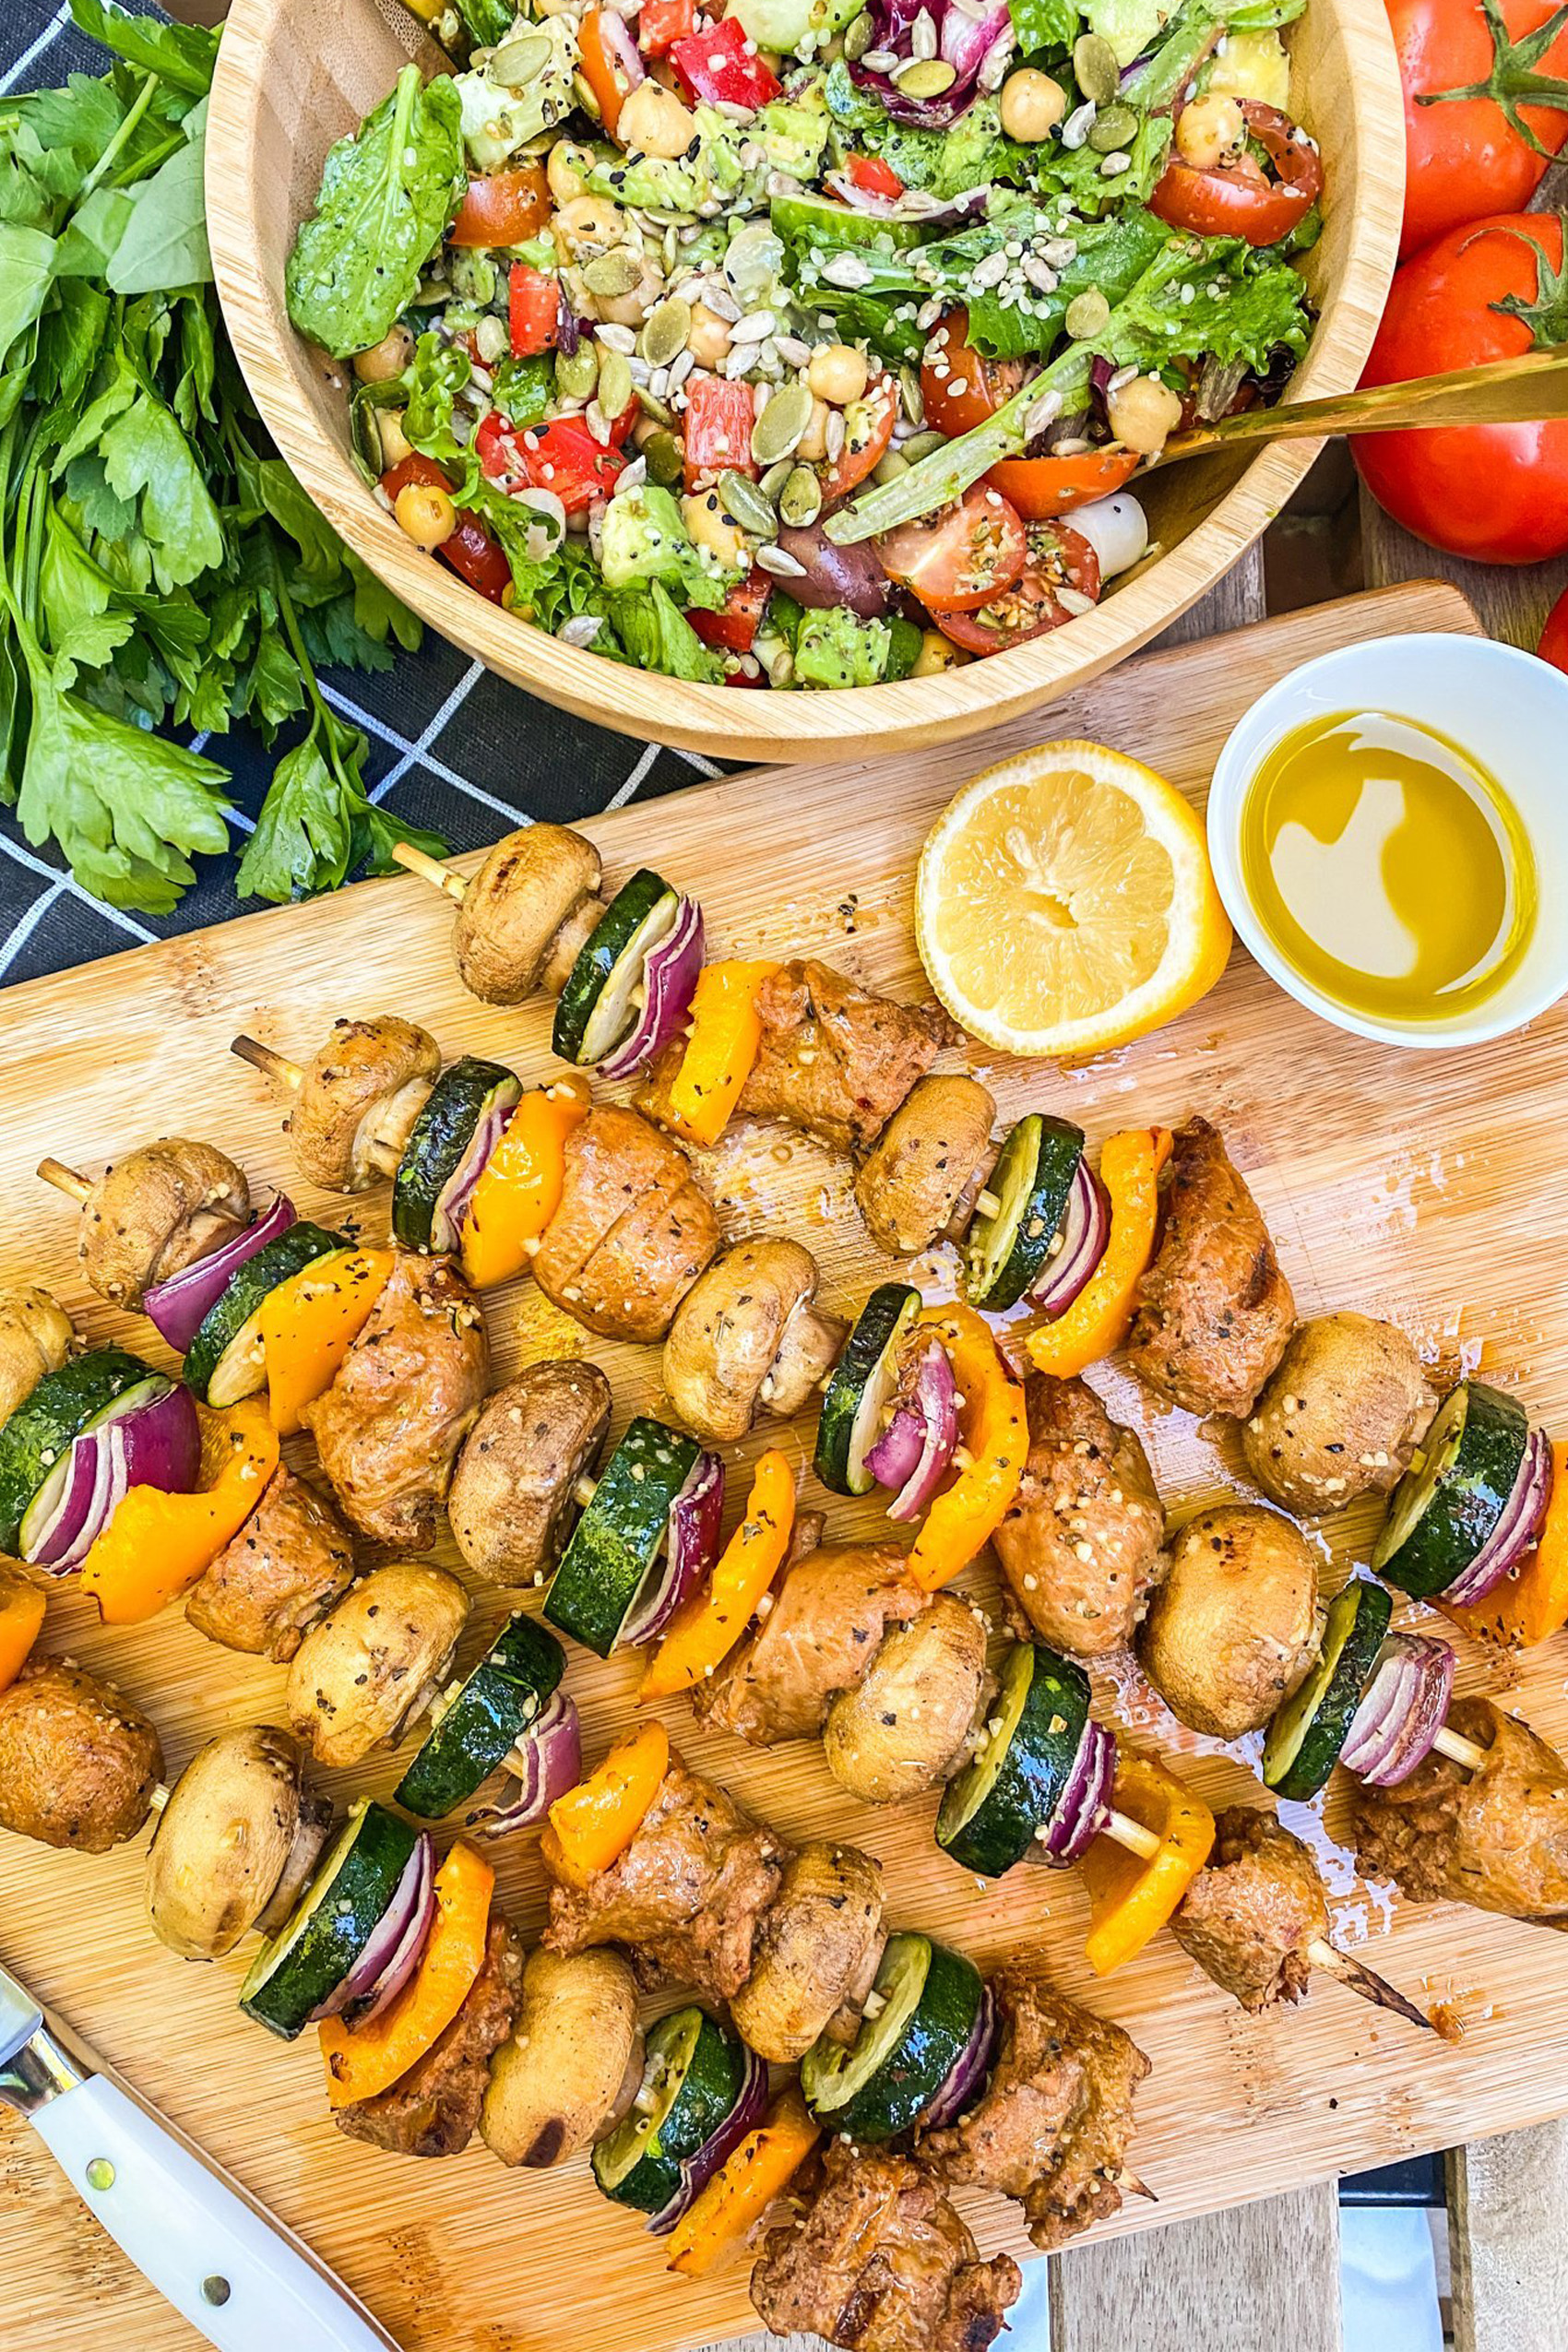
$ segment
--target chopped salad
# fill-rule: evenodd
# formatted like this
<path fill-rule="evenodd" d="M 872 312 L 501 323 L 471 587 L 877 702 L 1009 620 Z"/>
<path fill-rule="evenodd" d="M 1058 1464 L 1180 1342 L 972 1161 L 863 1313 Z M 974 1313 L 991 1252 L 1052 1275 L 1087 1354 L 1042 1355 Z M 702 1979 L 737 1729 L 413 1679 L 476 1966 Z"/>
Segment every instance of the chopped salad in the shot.
<path fill-rule="evenodd" d="M 334 148 L 286 271 L 294 326 L 352 369 L 354 448 L 403 530 L 483 594 L 572 645 L 686 681 L 801 689 L 867 686 L 1006 649 L 1082 615 L 1148 551 L 1146 517 L 1126 485 L 1175 429 L 1278 394 L 1307 344 L 1312 312 L 1294 257 L 1315 239 L 1323 173 L 1315 145 L 1291 119 L 1282 28 L 1303 0 L 451 0 L 433 20 L 455 69 L 428 82 L 413 65 L 355 134 Z"/>

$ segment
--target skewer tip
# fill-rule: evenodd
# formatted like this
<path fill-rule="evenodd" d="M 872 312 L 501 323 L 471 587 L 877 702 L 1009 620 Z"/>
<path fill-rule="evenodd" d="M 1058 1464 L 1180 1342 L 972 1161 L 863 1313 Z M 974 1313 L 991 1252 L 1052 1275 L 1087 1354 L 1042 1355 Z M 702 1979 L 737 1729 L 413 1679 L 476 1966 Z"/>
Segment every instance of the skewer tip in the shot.
<path fill-rule="evenodd" d="M 299 1091 L 304 1074 L 301 1065 L 244 1033 L 232 1039 L 231 1051 L 270 1079 L 292 1091 Z"/>
<path fill-rule="evenodd" d="M 1134 2195 L 1154 2203 L 1159 2203 L 1158 2195 L 1134 2169 L 1123 2164 L 1116 2177 L 1116 2185 L 1124 2195 Z"/>
<path fill-rule="evenodd" d="M 89 1180 L 55 1158 L 49 1157 L 39 1162 L 36 1172 L 41 1179 L 77 1202 L 85 1202 L 92 1189 Z"/>
<path fill-rule="evenodd" d="M 1439 2031 L 1432 2019 L 1381 1976 L 1320 1937 L 1308 1945 L 1307 1955 L 1310 1961 L 1360 1997 L 1405 2018 L 1408 2022 L 1427 2031 Z"/>

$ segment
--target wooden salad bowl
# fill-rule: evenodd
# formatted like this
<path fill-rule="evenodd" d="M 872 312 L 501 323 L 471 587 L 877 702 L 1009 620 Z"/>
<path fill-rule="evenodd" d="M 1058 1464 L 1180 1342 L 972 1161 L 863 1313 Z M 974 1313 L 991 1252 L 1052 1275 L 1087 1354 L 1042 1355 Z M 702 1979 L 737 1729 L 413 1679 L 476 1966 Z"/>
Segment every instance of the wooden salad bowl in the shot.
<path fill-rule="evenodd" d="M 510 681 L 548 702 L 635 736 L 731 759 L 784 761 L 874 749 L 905 750 L 976 732 L 1079 688 L 1155 636 L 1218 582 L 1281 509 L 1320 445 L 1308 440 L 1275 443 L 1252 458 L 1234 451 L 1171 469 L 1140 489 L 1161 552 L 1090 612 L 1018 648 L 930 677 L 838 692 L 754 693 L 668 680 L 568 646 L 493 605 L 408 540 L 357 472 L 350 453 L 345 368 L 305 343 L 286 316 L 283 269 L 297 225 L 314 205 L 327 150 L 380 101 L 410 56 L 436 71 L 442 58 L 398 0 L 232 0 L 212 94 L 208 136 L 207 212 L 217 280 L 236 354 L 280 453 L 346 541 L 431 627 Z M 1293 111 L 1321 145 L 1325 171 L 1323 237 L 1302 265 L 1321 317 L 1291 395 L 1307 398 L 1352 389 L 1370 349 L 1396 260 L 1403 197 L 1404 144 L 1400 88 L 1383 0 L 1315 0 L 1289 30 Z"/>

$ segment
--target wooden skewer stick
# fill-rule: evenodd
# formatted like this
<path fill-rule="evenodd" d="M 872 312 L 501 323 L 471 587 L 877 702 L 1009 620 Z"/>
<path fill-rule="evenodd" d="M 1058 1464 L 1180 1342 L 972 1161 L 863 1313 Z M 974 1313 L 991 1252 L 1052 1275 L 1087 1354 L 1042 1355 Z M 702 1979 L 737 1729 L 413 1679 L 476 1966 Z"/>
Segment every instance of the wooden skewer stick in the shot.
<path fill-rule="evenodd" d="M 1156 2203 L 1159 2202 L 1158 2194 L 1143 2179 L 1138 2173 L 1123 2163 L 1115 2177 L 1115 2185 L 1124 2193 L 1137 2196 Z"/>
<path fill-rule="evenodd" d="M 1464 1768 L 1473 1771 L 1480 1769 L 1486 1761 L 1488 1751 L 1450 1729 L 1445 1724 L 1438 1732 L 1433 1743 L 1435 1750 Z"/>
<path fill-rule="evenodd" d="M 1437 2030 L 1431 2018 L 1378 1974 L 1320 1937 L 1315 1939 L 1307 1946 L 1307 1959 L 1357 1995 L 1427 2030 Z"/>
<path fill-rule="evenodd" d="M 575 1482 L 571 1491 L 572 1499 L 581 1507 L 586 1509 L 593 1500 L 599 1482 L 589 1476 L 582 1475 Z"/>
<path fill-rule="evenodd" d="M 999 1214 L 1003 1206 L 1001 1199 L 988 1188 L 983 1188 L 975 1198 L 975 1213 L 992 1218 Z"/>
<path fill-rule="evenodd" d="M 232 1040 L 231 1051 L 275 1083 L 291 1092 L 298 1092 L 303 1081 L 304 1072 L 302 1065 L 246 1035 L 243 1034 Z"/>
<path fill-rule="evenodd" d="M 1159 1851 L 1161 1842 L 1158 1836 L 1141 1823 L 1115 1809 L 1111 1810 L 1103 1833 L 1144 1859 L 1151 1859 Z"/>
<path fill-rule="evenodd" d="M 410 842 L 400 841 L 393 845 L 392 856 L 406 869 L 459 903 L 466 896 L 468 882 L 442 862 Z"/>
<path fill-rule="evenodd" d="M 41 1179 L 78 1202 L 85 1202 L 92 1189 L 90 1181 L 51 1156 L 39 1163 L 36 1172 Z"/>

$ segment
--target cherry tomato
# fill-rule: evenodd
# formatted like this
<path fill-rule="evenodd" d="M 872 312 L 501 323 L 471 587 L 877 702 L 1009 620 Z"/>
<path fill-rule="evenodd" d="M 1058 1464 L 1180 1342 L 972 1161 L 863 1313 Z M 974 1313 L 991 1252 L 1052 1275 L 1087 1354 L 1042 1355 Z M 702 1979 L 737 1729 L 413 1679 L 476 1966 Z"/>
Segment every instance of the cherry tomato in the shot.
<path fill-rule="evenodd" d="M 727 589 L 725 607 L 717 612 L 695 608 L 686 615 L 695 634 L 707 647 L 739 652 L 748 651 L 754 643 L 772 586 L 769 575 L 759 567 Z"/>
<path fill-rule="evenodd" d="M 930 612 L 937 615 L 989 605 L 1020 577 L 1028 550 L 1024 525 L 1016 510 L 995 490 L 977 483 L 956 503 L 932 516 L 899 527 L 874 541 L 877 556 L 887 576 L 914 594 Z"/>
<path fill-rule="evenodd" d="M 992 468 L 984 479 L 1008 500 L 1027 521 L 1043 520 L 1116 492 L 1129 481 L 1141 462 L 1136 453 L 1107 447 L 1063 457 L 1007 459 Z"/>
<path fill-rule="evenodd" d="M 1564 592 L 1553 607 L 1544 627 L 1538 648 L 1540 658 L 1568 672 L 1568 590 Z"/>
<path fill-rule="evenodd" d="M 491 410 L 481 421 L 473 443 L 484 473 L 510 495 L 526 487 L 552 491 L 569 515 L 609 496 L 624 460 L 619 449 L 600 445 L 578 418 L 570 417 L 517 433 L 496 410 Z"/>
<path fill-rule="evenodd" d="M 922 360 L 921 378 L 926 424 L 953 438 L 985 422 L 1021 385 L 1025 373 L 1024 362 L 987 360 L 968 343 L 968 311 L 960 307 L 943 315 L 927 342 L 940 356 Z"/>
<path fill-rule="evenodd" d="M 498 541 L 472 513 L 459 507 L 456 529 L 436 552 L 464 580 L 490 600 L 500 603 L 512 584 L 511 567 Z M 381 477 L 381 487 L 394 503 L 400 490 L 410 486 L 451 488 L 446 476 L 437 462 L 416 451 Z"/>
<path fill-rule="evenodd" d="M 1150 208 L 1171 227 L 1207 236 L 1238 236 L 1256 247 L 1276 244 L 1301 222 L 1321 192 L 1324 176 L 1318 149 L 1286 114 L 1260 101 L 1240 101 L 1250 140 L 1263 147 L 1277 177 L 1269 179 L 1248 149 L 1233 162 L 1200 169 L 1173 155 L 1149 199 Z"/>
<path fill-rule="evenodd" d="M 846 160 L 844 168 L 850 182 L 862 192 L 894 201 L 905 193 L 905 184 L 892 166 L 883 158 L 851 153 Z"/>
<path fill-rule="evenodd" d="M 508 302 L 510 348 L 515 358 L 539 356 L 554 347 L 557 339 L 560 308 L 559 282 L 553 273 L 540 271 L 522 262 L 513 262 L 509 275 Z"/>
<path fill-rule="evenodd" d="M 1097 602 L 1101 589 L 1099 560 L 1090 543 L 1064 523 L 1047 521 L 1028 527 L 1027 564 L 1020 576 L 1002 596 L 977 611 L 937 613 L 937 626 L 951 640 L 970 652 L 984 655 L 1004 651 L 1065 624 L 1075 615 L 1060 600 L 1058 591 L 1065 587 Z"/>
<path fill-rule="evenodd" d="M 823 477 L 824 503 L 843 497 L 872 472 L 888 448 L 897 410 L 897 387 L 893 376 L 882 374 L 873 378 L 863 395 L 844 409 L 845 437 L 837 457 L 830 461 Z"/>
<path fill-rule="evenodd" d="M 451 244 L 466 247 L 494 247 L 518 244 L 534 236 L 548 220 L 552 206 L 543 167 L 531 161 L 513 170 L 484 177 L 472 178 L 448 235 Z"/>
<path fill-rule="evenodd" d="M 1530 53 L 1531 40 L 1555 13 L 1556 0 L 1500 0 L 1495 26 L 1475 0 L 1385 0 L 1403 85 L 1407 173 L 1401 259 L 1456 226 L 1493 214 L 1525 210 L 1550 160 L 1568 137 L 1568 82 L 1567 30 L 1537 57 Z M 1540 144 L 1540 150 L 1511 125 L 1499 99 L 1515 99 L 1525 82 L 1544 80 L 1558 102 L 1519 107 L 1518 119 Z M 1453 91 L 1477 91 L 1476 95 L 1452 98 Z"/>
<path fill-rule="evenodd" d="M 1365 436 L 1350 445 L 1361 479 L 1381 505 L 1415 535 L 1449 552 L 1487 563 L 1526 564 L 1568 553 L 1568 420 L 1480 427 L 1443 427 Z M 1495 307 L 1510 294 L 1529 304 L 1550 295 L 1563 261 L 1563 229 L 1559 216 L 1543 212 L 1504 216 L 1455 229 L 1399 267 L 1362 380 L 1369 385 L 1417 378 L 1523 354 L 1535 340 L 1529 322 Z M 1543 322 L 1545 341 L 1554 335 L 1550 318 Z"/>

